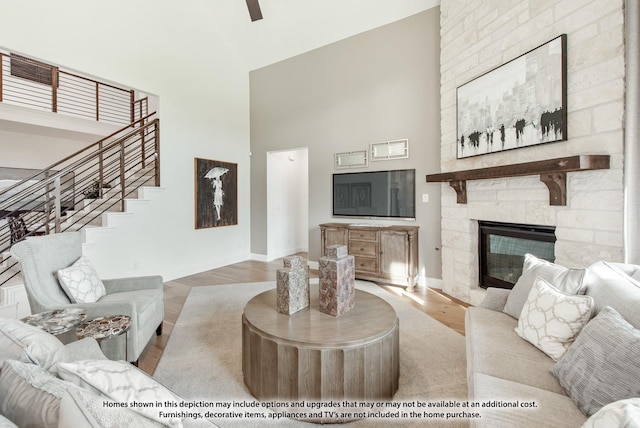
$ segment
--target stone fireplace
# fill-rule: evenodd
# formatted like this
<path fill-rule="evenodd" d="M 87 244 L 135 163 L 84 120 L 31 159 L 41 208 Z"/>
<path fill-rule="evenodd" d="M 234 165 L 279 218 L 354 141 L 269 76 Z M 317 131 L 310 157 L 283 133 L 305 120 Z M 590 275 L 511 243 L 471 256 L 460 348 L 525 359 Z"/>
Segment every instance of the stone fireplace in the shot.
<path fill-rule="evenodd" d="M 569 267 L 585 267 L 598 260 L 622 261 L 622 202 L 623 196 L 620 170 L 597 170 L 567 174 L 567 204 L 563 206 L 550 205 L 548 189 L 537 176 L 533 176 L 471 181 L 467 183 L 467 203 L 458 203 L 456 192 L 450 188 L 444 188 L 442 194 L 442 242 L 443 288 L 445 292 L 475 305 L 481 301 L 485 292 L 480 283 L 480 259 L 478 250 L 480 243 L 480 221 L 528 225 L 536 225 L 553 229 L 556 239 L 554 247 L 555 263 Z"/>
<path fill-rule="evenodd" d="M 567 267 L 585 267 L 599 260 L 623 261 L 623 235 L 624 189 L 623 185 L 625 85 L 624 1 L 606 2 L 607 7 L 591 8 L 589 12 L 573 3 L 554 0 L 543 2 L 516 0 L 493 10 L 480 1 L 441 1 L 441 118 L 440 173 L 513 166 L 521 163 L 584 155 L 609 155 L 610 168 L 566 173 L 563 182 L 538 174 L 459 181 L 452 188 L 448 183 L 442 184 L 441 211 L 441 246 L 443 291 L 475 305 L 481 301 L 485 293 L 479 282 L 479 221 L 525 224 L 555 227 L 554 262 Z M 461 159 L 456 156 L 457 117 L 456 90 L 461 85 L 563 33 L 567 33 L 567 140 Z M 550 187 L 555 185 L 567 188 L 561 205 L 550 200 Z M 464 202 L 457 201 L 464 192 Z"/>

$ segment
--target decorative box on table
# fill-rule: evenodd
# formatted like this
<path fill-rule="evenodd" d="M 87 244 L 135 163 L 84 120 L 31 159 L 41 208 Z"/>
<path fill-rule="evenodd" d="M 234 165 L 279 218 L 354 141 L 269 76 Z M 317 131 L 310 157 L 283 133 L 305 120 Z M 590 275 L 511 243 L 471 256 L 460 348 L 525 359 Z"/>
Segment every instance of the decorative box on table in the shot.
<path fill-rule="evenodd" d="M 319 259 L 319 311 L 334 316 L 339 316 L 345 313 L 355 306 L 355 269 L 354 256 L 348 255 L 348 251 L 347 246 L 341 245 L 328 246 L 326 252 L 326 256 Z"/>
<path fill-rule="evenodd" d="M 304 262 L 302 258 L 298 256 L 293 256 L 289 257 L 285 257 L 283 261 L 284 269 L 277 269 L 277 311 L 282 314 L 291 315 L 309 306 L 310 299 L 309 288 L 309 274 L 308 267 Z"/>

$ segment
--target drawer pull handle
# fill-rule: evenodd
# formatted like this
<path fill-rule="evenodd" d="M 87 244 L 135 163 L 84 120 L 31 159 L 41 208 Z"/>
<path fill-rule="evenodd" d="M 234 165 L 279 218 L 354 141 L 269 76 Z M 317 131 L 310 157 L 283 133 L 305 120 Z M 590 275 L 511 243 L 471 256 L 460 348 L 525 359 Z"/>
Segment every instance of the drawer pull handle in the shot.
<path fill-rule="evenodd" d="M 363 263 L 361 263 L 360 266 L 363 267 L 366 265 Z"/>
<path fill-rule="evenodd" d="M 364 251 L 364 248 L 360 248 L 360 251 Z"/>

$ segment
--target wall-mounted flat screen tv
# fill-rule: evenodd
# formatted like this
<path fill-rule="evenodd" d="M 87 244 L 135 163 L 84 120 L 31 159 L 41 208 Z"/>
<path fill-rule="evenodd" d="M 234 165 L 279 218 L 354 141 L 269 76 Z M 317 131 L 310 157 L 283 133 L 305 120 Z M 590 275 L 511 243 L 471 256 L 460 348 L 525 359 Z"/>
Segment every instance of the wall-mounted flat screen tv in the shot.
<path fill-rule="evenodd" d="M 366 218 L 382 218 L 415 219 L 415 169 L 407 169 L 405 170 L 373 171 L 350 173 L 341 173 L 333 174 L 333 216 L 361 217 Z"/>

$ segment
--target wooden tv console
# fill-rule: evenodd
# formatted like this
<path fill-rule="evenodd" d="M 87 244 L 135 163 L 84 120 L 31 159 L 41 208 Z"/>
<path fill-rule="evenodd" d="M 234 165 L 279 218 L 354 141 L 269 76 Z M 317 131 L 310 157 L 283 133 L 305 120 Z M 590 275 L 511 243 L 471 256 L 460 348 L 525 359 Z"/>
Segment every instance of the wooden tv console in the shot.
<path fill-rule="evenodd" d="M 418 226 L 399 225 L 385 226 L 362 224 L 332 223 L 320 224 L 321 236 L 321 256 L 325 256 L 327 247 L 333 245 L 348 245 L 348 253 L 355 257 L 355 276 L 359 279 L 377 281 L 406 286 L 408 291 L 414 291 L 418 273 Z"/>

